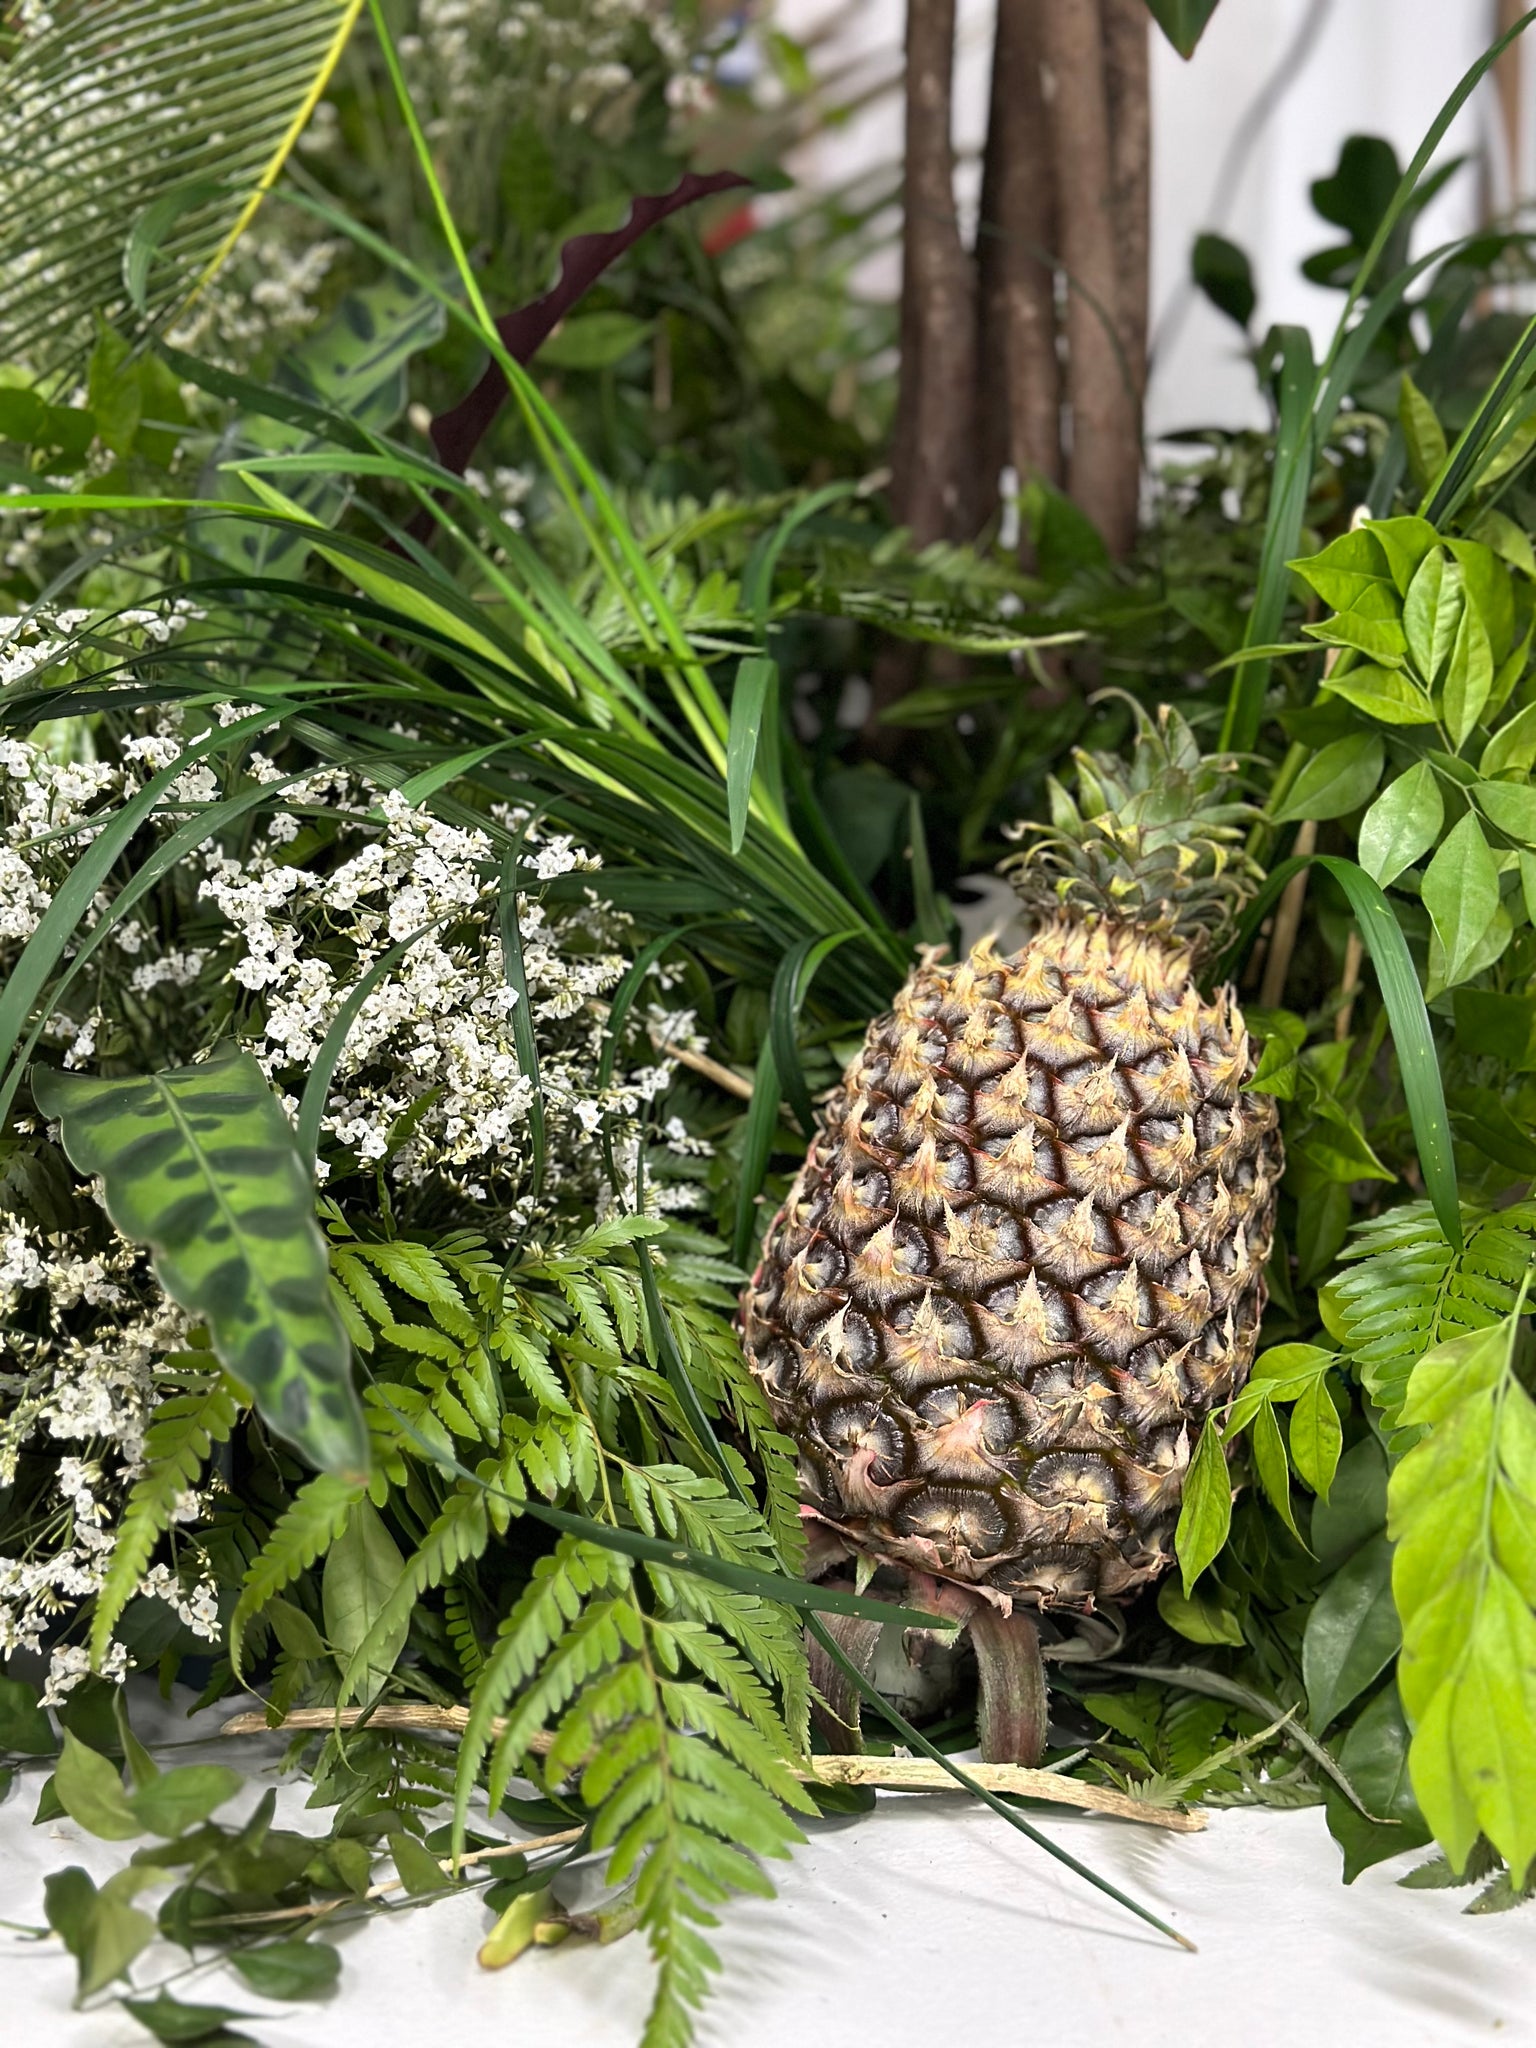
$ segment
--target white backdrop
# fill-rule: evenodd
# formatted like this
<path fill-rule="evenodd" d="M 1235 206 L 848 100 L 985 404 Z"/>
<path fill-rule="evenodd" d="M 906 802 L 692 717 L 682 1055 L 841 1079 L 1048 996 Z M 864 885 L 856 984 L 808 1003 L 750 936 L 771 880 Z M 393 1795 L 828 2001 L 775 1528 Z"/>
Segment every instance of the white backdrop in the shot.
<path fill-rule="evenodd" d="M 1186 424 L 1246 424 L 1262 418 L 1235 327 L 1183 288 L 1193 238 L 1203 227 L 1221 231 L 1253 258 L 1261 297 L 1257 319 L 1302 322 L 1326 337 L 1341 300 L 1298 276 L 1299 261 L 1335 236 L 1310 210 L 1307 186 L 1334 168 L 1343 138 L 1355 131 L 1388 137 L 1405 164 L 1456 80 L 1495 33 L 1495 0 L 1222 0 L 1191 63 L 1185 64 L 1157 33 L 1152 39 L 1153 165 L 1152 305 L 1161 340 L 1149 387 L 1148 426 L 1153 437 Z M 1477 220 L 1483 170 L 1498 201 L 1507 203 L 1512 175 L 1522 193 L 1532 192 L 1533 137 L 1524 137 L 1523 162 L 1511 167 L 1497 137 L 1492 89 L 1485 86 L 1463 112 L 1441 151 L 1474 157 L 1428 211 L 1415 251 L 1467 230 Z M 776 0 L 777 20 L 797 37 L 832 24 L 817 64 L 864 63 L 870 75 L 896 71 L 905 0 Z M 900 159 L 901 107 L 893 93 L 845 126 L 819 134 L 798 156 L 796 173 L 813 187 L 835 186 L 876 164 Z M 995 0 L 960 0 L 955 137 L 962 154 L 961 204 L 974 205 Z M 895 291 L 895 254 L 870 272 L 869 283 Z M 1536 56 L 1535 33 L 1522 54 L 1528 70 Z M 1274 104 L 1260 119 L 1266 89 Z"/>

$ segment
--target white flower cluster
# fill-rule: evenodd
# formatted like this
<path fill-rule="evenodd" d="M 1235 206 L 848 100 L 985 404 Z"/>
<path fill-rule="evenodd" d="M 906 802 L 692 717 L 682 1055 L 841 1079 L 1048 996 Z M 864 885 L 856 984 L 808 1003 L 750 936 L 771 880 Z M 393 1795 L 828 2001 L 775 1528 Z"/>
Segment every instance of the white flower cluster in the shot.
<path fill-rule="evenodd" d="M 401 54 L 420 101 L 432 109 L 427 131 L 435 142 L 461 144 L 472 130 L 527 118 L 546 130 L 567 122 L 587 123 L 625 105 L 635 79 L 630 64 L 637 30 L 643 28 L 673 74 L 668 86 L 668 103 L 681 104 L 675 89 L 679 78 L 692 81 L 693 39 L 660 0 L 419 0 L 414 30 L 400 39 Z"/>
<path fill-rule="evenodd" d="M 322 1126 L 344 1170 L 335 1191 L 371 1212 L 382 1172 L 396 1217 L 456 1215 L 502 1240 L 556 1206 L 585 1219 L 608 1199 L 598 1133 L 615 1132 L 620 1174 L 632 1182 L 640 1110 L 671 1078 L 670 1060 L 620 1061 L 611 1082 L 599 1084 L 608 995 L 627 969 L 624 923 L 591 884 L 600 864 L 575 842 L 508 808 L 487 822 L 522 836 L 516 950 L 538 1057 L 537 1083 L 517 1054 L 520 989 L 504 958 L 500 914 L 501 855 L 489 829 L 440 820 L 353 768 L 322 768 L 293 782 L 257 752 L 241 764 L 252 781 L 275 785 L 265 828 L 231 848 L 211 841 L 174 873 L 177 909 L 163 923 L 121 919 L 95 954 L 87 1010 L 55 1015 L 48 1034 L 78 1064 L 104 1032 L 142 1048 L 146 1004 L 161 1003 L 140 1061 L 173 1064 L 207 1047 L 209 1009 L 234 1002 L 235 1027 L 297 1115 L 297 1094 L 344 1009 L 351 1019 L 330 1083 Z M 101 1584 L 125 1493 L 142 1465 L 145 1431 L 172 1357 L 189 1341 L 185 1317 L 157 1286 L 147 1255 L 113 1236 L 81 1190 L 63 1197 L 64 1221 L 27 1196 L 28 1180 L 9 1169 L 0 1211 L 0 1499 L 12 1488 L 0 1550 L 0 1653 L 50 1648 L 48 1699 L 61 1699 L 88 1671 L 71 1619 Z M 175 711 L 148 716 L 104 758 L 70 758 L 56 732 L 0 741 L 0 980 L 8 972 L 73 864 L 122 799 L 179 758 L 186 745 Z M 217 1639 L 216 1586 L 193 1536 L 142 1578 L 139 1594 L 167 1602 L 193 1633 Z M 166 832 L 221 790 L 217 776 L 200 762 L 170 783 L 159 822 Z M 693 1017 L 652 1003 L 643 1019 L 655 1041 L 697 1046 Z M 535 1188 L 529 1131 L 536 1086 L 544 1111 L 545 1173 Z M 33 655 L 80 624 L 54 619 L 29 635 Z M 687 1206 L 692 1187 L 651 1183 L 652 1204 Z M 81 924 L 88 931 L 112 910 L 103 890 Z M 194 1494 L 181 1503 L 175 1519 L 195 1522 L 203 1507 Z M 675 1119 L 667 1134 L 677 1152 L 696 1149 Z M 127 1654 L 117 1644 L 105 1670 L 120 1676 Z M 14 1144 L 39 1136 L 24 1120 Z"/>

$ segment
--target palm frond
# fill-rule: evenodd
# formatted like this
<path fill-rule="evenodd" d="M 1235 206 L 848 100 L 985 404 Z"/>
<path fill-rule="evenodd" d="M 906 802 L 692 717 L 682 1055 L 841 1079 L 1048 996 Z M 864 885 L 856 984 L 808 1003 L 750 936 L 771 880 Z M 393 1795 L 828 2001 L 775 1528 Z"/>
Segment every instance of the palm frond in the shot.
<path fill-rule="evenodd" d="M 361 0 L 63 0 L 48 10 L 18 11 L 0 99 L 0 356 L 50 376 L 75 362 L 89 345 L 93 316 L 163 325 L 220 266 L 277 177 L 327 83 L 363 6 Z"/>

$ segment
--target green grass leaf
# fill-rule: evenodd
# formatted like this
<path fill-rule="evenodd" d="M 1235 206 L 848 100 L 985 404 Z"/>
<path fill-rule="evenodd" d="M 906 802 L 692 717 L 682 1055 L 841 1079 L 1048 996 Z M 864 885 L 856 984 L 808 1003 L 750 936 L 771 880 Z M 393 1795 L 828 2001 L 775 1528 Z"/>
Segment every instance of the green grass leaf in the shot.
<path fill-rule="evenodd" d="M 81 1173 L 102 1176 L 111 1221 L 132 1241 L 150 1247 L 161 1283 L 183 1308 L 206 1319 L 219 1360 L 239 1383 L 249 1387 L 267 1423 L 317 1464 L 345 1475 L 367 1473 L 367 1431 L 351 1377 L 351 1349 L 331 1300 L 325 1247 L 315 1220 L 313 1187 L 282 1108 L 250 1053 L 228 1048 L 204 1064 L 153 1076 L 103 1079 L 33 1070 L 33 1094 L 44 1114 L 60 1119 L 64 1150 Z"/>
<path fill-rule="evenodd" d="M 748 655 L 740 662 L 732 695 L 727 745 L 726 778 L 731 853 L 740 854 L 746 833 L 756 760 L 765 721 L 776 717 L 777 663 L 767 655 Z"/>

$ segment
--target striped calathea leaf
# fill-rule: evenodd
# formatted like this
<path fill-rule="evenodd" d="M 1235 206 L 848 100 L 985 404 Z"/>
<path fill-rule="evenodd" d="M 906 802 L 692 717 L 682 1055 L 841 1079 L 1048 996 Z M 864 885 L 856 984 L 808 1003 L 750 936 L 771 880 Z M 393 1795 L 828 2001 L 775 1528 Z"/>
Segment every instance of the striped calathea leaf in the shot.
<path fill-rule="evenodd" d="M 251 1053 L 228 1044 L 202 1064 L 152 1075 L 100 1078 L 34 1068 L 31 1091 L 42 1113 L 59 1121 L 64 1149 L 77 1170 L 101 1178 L 108 1215 L 124 1236 L 151 1249 L 160 1283 L 183 1308 L 205 1321 L 215 1353 L 273 1429 L 320 1468 L 359 1478 L 368 1470 L 367 1429 L 352 1381 L 350 1345 L 331 1301 L 326 1249 L 316 1221 L 313 1185 L 288 1118 Z"/>

